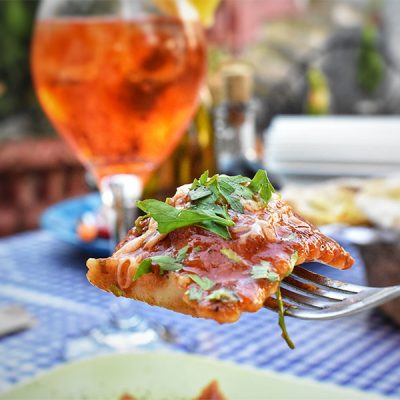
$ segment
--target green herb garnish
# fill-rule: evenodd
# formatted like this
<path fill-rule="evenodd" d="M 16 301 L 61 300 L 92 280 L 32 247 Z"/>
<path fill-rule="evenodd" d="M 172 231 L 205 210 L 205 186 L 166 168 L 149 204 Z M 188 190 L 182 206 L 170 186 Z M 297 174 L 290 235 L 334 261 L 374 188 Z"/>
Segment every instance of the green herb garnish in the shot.
<path fill-rule="evenodd" d="M 161 233 L 168 233 L 176 229 L 192 225 L 197 225 L 218 235 L 226 239 L 231 239 L 228 227 L 235 225 L 228 213 L 229 208 L 236 212 L 243 213 L 243 207 L 241 200 L 251 199 L 256 195 L 266 203 L 268 202 L 274 190 L 264 170 L 259 170 L 251 181 L 248 177 L 238 176 L 215 175 L 210 178 L 207 170 L 198 179 L 194 179 L 189 192 L 190 204 L 187 209 L 177 209 L 169 204 L 154 200 L 145 200 L 137 202 L 137 206 L 158 223 L 158 231 Z"/>
<path fill-rule="evenodd" d="M 222 226 L 214 222 L 210 221 L 211 222 L 205 222 L 200 225 L 202 228 L 214 233 L 224 238 L 225 239 L 230 239 L 231 237 L 229 232 L 226 226 Z"/>
<path fill-rule="evenodd" d="M 178 252 L 176 259 L 178 262 L 182 262 L 187 256 L 187 252 L 189 248 L 189 245 L 185 245 L 185 246 L 181 248 Z"/>
<path fill-rule="evenodd" d="M 276 292 L 276 298 L 278 306 L 279 320 L 279 325 L 281 329 L 282 333 L 281 335 L 284 340 L 285 340 L 289 347 L 290 348 L 294 350 L 295 346 L 294 344 L 290 338 L 289 334 L 288 334 L 285 322 L 285 311 L 283 302 L 279 285 Z"/>
<path fill-rule="evenodd" d="M 162 273 L 166 271 L 175 271 L 179 270 L 184 266 L 176 259 L 169 256 L 153 256 L 152 258 L 151 256 L 152 263 L 158 265 L 160 269 L 161 274 Z"/>
<path fill-rule="evenodd" d="M 152 262 L 151 258 L 147 258 L 143 260 L 142 260 L 135 272 L 135 273 L 132 280 L 136 280 L 145 274 L 149 273 L 151 272 L 151 268 Z"/>
<path fill-rule="evenodd" d="M 138 201 L 136 204 L 140 209 L 149 214 L 158 222 L 158 231 L 161 233 L 168 233 L 176 229 L 192 225 L 196 225 L 203 226 L 204 223 L 213 223 L 220 226 L 226 233 L 225 238 L 230 238 L 229 234 L 225 227 L 235 225 L 228 215 L 220 216 L 212 210 L 192 208 L 186 209 L 178 209 L 161 201 L 149 199 L 149 200 Z M 210 229 L 210 224 L 206 226 Z M 221 230 L 217 232 L 220 234 Z"/>
<path fill-rule="evenodd" d="M 229 248 L 222 248 L 219 252 L 228 258 L 232 261 L 237 263 L 241 263 L 242 262 L 242 258 L 234 251 Z"/>
<path fill-rule="evenodd" d="M 197 275 L 193 274 L 188 274 L 188 278 L 189 276 L 194 282 L 198 284 L 200 288 L 204 290 L 208 290 L 212 288 L 215 284 L 215 282 L 210 279 L 206 277 L 203 277 L 203 278 Z"/>
<path fill-rule="evenodd" d="M 284 238 L 281 238 L 282 241 L 291 241 L 297 238 L 296 232 L 295 234 L 294 232 L 292 233 L 288 236 Z"/>
<path fill-rule="evenodd" d="M 134 277 L 133 275 L 133 280 L 139 279 L 142 275 L 147 274 L 150 272 L 151 272 L 151 265 L 152 263 L 151 258 L 146 258 L 141 262 L 137 268 Z"/>
<path fill-rule="evenodd" d="M 184 267 L 178 260 L 169 256 L 153 256 L 142 260 L 137 269 L 133 277 L 133 280 L 136 280 L 145 274 L 150 273 L 151 271 L 151 266 L 154 264 L 159 266 L 160 272 L 161 274 L 167 271 L 177 271 Z"/>
<path fill-rule="evenodd" d="M 140 224 L 143 220 L 147 219 L 150 215 L 149 214 L 145 214 L 147 215 L 140 216 L 136 219 L 135 223 L 135 227 L 138 233 L 141 234 L 142 232 L 142 228 Z"/>
<path fill-rule="evenodd" d="M 255 192 L 260 194 L 260 197 L 267 203 L 270 199 L 272 195 L 275 191 L 273 187 L 268 178 L 266 171 L 259 169 L 251 181 L 248 187 Z"/>
<path fill-rule="evenodd" d="M 298 253 L 296 250 L 291 256 L 290 261 L 290 265 L 292 269 L 294 268 L 298 260 Z"/>
<path fill-rule="evenodd" d="M 294 251 L 291 256 L 289 262 L 289 269 L 285 276 L 286 277 L 290 275 L 293 271 L 293 270 L 297 263 L 298 259 L 298 252 L 296 251 Z"/>
<path fill-rule="evenodd" d="M 112 285 L 109 287 L 109 291 L 115 295 L 116 297 L 120 297 L 125 295 L 125 292 L 117 286 L 116 285 Z"/>
<path fill-rule="evenodd" d="M 236 302 L 240 300 L 240 299 L 236 293 L 230 290 L 223 288 L 215 290 L 205 298 L 208 300 L 213 301 L 232 302 Z"/>
<path fill-rule="evenodd" d="M 298 252 L 296 251 L 291 255 L 289 263 L 289 270 L 286 275 L 287 276 L 289 276 L 293 271 L 294 267 L 295 267 L 298 260 Z"/>
<path fill-rule="evenodd" d="M 200 176 L 199 181 L 201 185 L 205 185 L 207 183 L 209 176 L 209 171 L 207 170 Z"/>
<path fill-rule="evenodd" d="M 274 282 L 278 281 L 280 277 L 279 276 L 276 272 L 272 271 L 272 266 L 270 262 L 262 260 L 260 264 L 261 265 L 256 265 L 252 267 L 251 273 L 251 277 L 254 279 L 266 279 L 272 282 Z"/>
<path fill-rule="evenodd" d="M 212 192 L 207 188 L 203 186 L 201 186 L 189 191 L 189 194 L 191 201 L 199 200 L 200 199 L 208 196 L 212 194 Z"/>
<path fill-rule="evenodd" d="M 202 298 L 203 294 L 203 290 L 200 288 L 196 286 L 192 286 L 186 291 L 185 295 L 186 294 L 190 300 L 195 301 L 200 301 Z"/>

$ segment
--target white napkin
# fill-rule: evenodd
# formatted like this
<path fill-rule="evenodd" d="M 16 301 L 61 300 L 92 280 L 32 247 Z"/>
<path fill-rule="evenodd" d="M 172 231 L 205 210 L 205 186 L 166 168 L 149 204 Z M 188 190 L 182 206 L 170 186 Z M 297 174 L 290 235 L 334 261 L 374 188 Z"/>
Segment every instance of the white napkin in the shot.
<path fill-rule="evenodd" d="M 0 307 L 0 337 L 3 336 L 33 327 L 36 323 L 36 322 L 32 315 L 22 306 L 18 304 L 11 304 Z"/>

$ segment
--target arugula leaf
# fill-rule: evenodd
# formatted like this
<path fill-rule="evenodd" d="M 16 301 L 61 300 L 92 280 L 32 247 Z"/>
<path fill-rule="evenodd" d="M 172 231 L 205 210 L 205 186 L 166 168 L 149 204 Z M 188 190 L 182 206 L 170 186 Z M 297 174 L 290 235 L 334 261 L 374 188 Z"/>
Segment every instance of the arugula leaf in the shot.
<path fill-rule="evenodd" d="M 278 306 L 279 320 L 279 325 L 281 329 L 282 333 L 281 335 L 291 349 L 292 349 L 296 348 L 290 337 L 287 331 L 286 325 L 285 322 L 285 311 L 283 302 L 280 289 L 280 286 L 278 286 L 276 294 L 276 298 Z"/>
<path fill-rule="evenodd" d="M 213 301 L 232 302 L 236 302 L 240 300 L 239 296 L 234 292 L 230 290 L 223 288 L 215 290 L 205 298 L 208 300 Z"/>
<path fill-rule="evenodd" d="M 200 288 L 196 286 L 191 286 L 185 293 L 188 297 L 189 299 L 194 301 L 198 301 L 202 300 L 203 292 L 204 291 Z"/>
<path fill-rule="evenodd" d="M 192 251 L 195 253 L 197 253 L 201 251 L 203 249 L 199 246 L 195 246 L 197 247 L 194 247 Z"/>
<path fill-rule="evenodd" d="M 272 195 L 275 191 L 273 187 L 268 178 L 266 171 L 259 169 L 251 181 L 248 187 L 254 192 L 259 193 L 262 199 L 267 203 L 270 199 Z"/>
<path fill-rule="evenodd" d="M 203 277 L 203 278 L 197 275 L 193 274 L 188 274 L 188 275 L 193 281 L 199 285 L 201 289 L 206 290 L 208 290 L 212 288 L 215 284 L 215 282 L 210 279 L 206 277 Z"/>
<path fill-rule="evenodd" d="M 109 288 L 109 291 L 117 297 L 120 297 L 125 295 L 125 292 L 121 289 L 115 285 L 111 285 Z"/>
<path fill-rule="evenodd" d="M 231 260 L 237 263 L 241 263 L 242 262 L 242 258 L 234 251 L 229 248 L 222 248 L 220 251 L 221 255 L 222 254 Z"/>
<path fill-rule="evenodd" d="M 178 262 L 182 262 L 187 256 L 187 252 L 189 248 L 189 245 L 185 245 L 185 246 L 181 248 L 178 252 L 176 259 Z"/>
<path fill-rule="evenodd" d="M 158 231 L 161 233 L 168 233 L 179 228 L 211 221 L 223 226 L 233 226 L 234 222 L 230 219 L 220 217 L 209 211 L 197 209 L 177 209 L 174 207 L 160 201 L 151 199 L 136 202 L 138 207 L 145 212 L 150 214 L 158 223 Z"/>
<path fill-rule="evenodd" d="M 272 266 L 270 262 L 262 260 L 260 264 L 261 265 L 256 265 L 252 267 L 251 273 L 251 277 L 254 279 L 266 279 L 272 282 L 275 282 L 279 280 L 279 275 L 275 272 L 271 270 Z"/>

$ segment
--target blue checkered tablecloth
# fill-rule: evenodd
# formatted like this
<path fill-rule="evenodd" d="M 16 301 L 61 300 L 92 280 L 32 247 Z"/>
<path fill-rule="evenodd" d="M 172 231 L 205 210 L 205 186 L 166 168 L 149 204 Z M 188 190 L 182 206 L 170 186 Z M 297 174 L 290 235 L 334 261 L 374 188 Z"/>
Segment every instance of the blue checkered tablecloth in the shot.
<path fill-rule="evenodd" d="M 195 353 L 207 355 L 235 362 L 273 370 L 379 393 L 394 397 L 400 397 L 400 329 L 394 326 L 377 311 L 339 320 L 315 322 L 298 320 L 287 318 L 288 329 L 296 345 L 296 351 L 289 350 L 281 337 L 276 314 L 263 310 L 257 313 L 244 315 L 238 323 L 231 325 L 219 325 L 212 321 L 196 319 L 140 303 L 135 303 L 138 313 L 144 315 L 148 320 L 164 324 L 179 338 L 179 346 L 185 349 L 185 341 L 191 341 L 186 348 L 193 348 Z M 85 278 L 85 257 L 69 245 L 61 242 L 42 230 L 18 235 L 0 240 L 0 305 L 15 303 L 23 304 L 38 322 L 34 328 L 15 334 L 0 338 L 0 391 L 5 391 L 15 384 L 65 361 L 65 345 L 68 340 L 86 335 L 95 328 L 104 326 L 110 319 L 112 306 L 118 299 L 91 286 Z M 352 270 L 343 272 L 315 264 L 310 267 L 331 276 L 355 283 L 364 283 L 362 262 L 358 261 Z M 356 249 L 350 250 L 358 259 Z"/>

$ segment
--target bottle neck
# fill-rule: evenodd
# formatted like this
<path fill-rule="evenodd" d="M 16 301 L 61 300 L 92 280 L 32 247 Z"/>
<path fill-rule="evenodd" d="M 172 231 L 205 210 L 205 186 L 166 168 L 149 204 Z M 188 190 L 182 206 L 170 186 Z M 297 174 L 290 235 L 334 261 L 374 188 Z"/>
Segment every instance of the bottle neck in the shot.
<path fill-rule="evenodd" d="M 224 102 L 217 108 L 215 121 L 216 141 L 216 148 L 218 167 L 220 173 L 231 169 L 229 166 L 243 160 L 251 162 L 256 161 L 257 157 L 256 150 L 256 106 L 252 99 L 247 102 Z"/>

